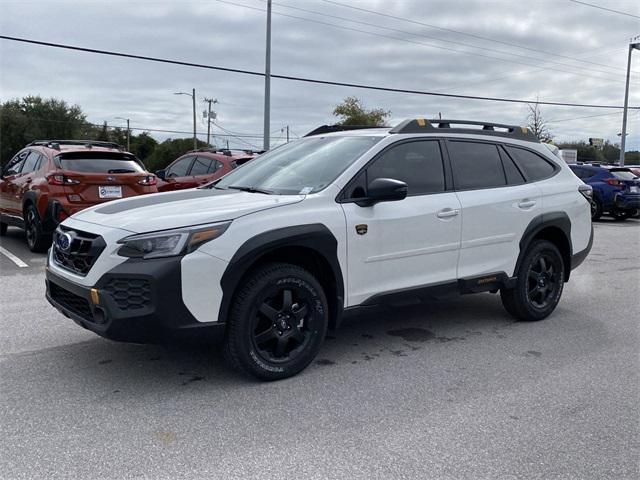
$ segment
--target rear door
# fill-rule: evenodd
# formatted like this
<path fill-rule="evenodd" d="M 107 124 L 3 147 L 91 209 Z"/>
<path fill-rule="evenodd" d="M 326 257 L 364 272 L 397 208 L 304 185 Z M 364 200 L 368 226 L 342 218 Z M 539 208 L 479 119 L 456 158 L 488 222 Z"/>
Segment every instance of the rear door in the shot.
<path fill-rule="evenodd" d="M 357 305 L 376 295 L 456 280 L 456 270 L 461 229 L 460 204 L 451 188 L 449 170 L 443 159 L 441 141 L 420 139 L 395 143 L 378 155 L 345 189 L 345 198 L 341 204 L 346 218 L 348 261 L 348 305 Z M 376 178 L 390 178 L 403 181 L 408 184 L 408 197 L 401 201 L 383 202 L 370 206 L 358 206 L 357 199 L 366 196 L 367 185 Z"/>
<path fill-rule="evenodd" d="M 542 210 L 540 189 L 535 184 L 526 184 L 524 175 L 498 144 L 472 140 L 447 140 L 447 147 L 453 168 L 456 193 L 462 208 L 462 231 L 461 246 L 458 267 L 458 278 L 467 278 L 485 274 L 500 273 L 513 274 L 519 251 L 519 243 L 528 225 Z"/>
<path fill-rule="evenodd" d="M 149 174 L 133 155 L 117 152 L 87 151 L 62 153 L 56 158 L 56 162 L 67 179 L 64 186 L 69 201 L 79 206 L 104 202 L 115 199 L 129 197 L 153 191 L 151 187 L 144 183 Z"/>

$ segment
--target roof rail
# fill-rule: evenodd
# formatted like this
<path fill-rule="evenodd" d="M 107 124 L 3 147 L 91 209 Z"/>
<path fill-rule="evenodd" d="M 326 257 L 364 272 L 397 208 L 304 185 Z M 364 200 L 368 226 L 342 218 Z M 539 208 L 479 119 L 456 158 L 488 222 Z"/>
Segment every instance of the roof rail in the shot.
<path fill-rule="evenodd" d="M 214 147 L 202 147 L 194 150 L 190 150 L 186 153 L 196 153 L 200 152 L 217 153 L 222 154 L 228 156 L 233 156 L 233 152 L 242 152 L 249 155 L 260 154 L 264 153 L 264 150 L 239 149 L 216 148 Z"/>
<path fill-rule="evenodd" d="M 44 146 L 58 150 L 60 149 L 60 145 L 75 145 L 84 146 L 88 148 L 97 147 L 118 149 L 119 150 L 124 150 L 123 146 L 117 143 L 113 142 L 89 140 L 35 140 L 26 146 Z"/>
<path fill-rule="evenodd" d="M 346 125 L 337 124 L 333 125 L 322 125 L 303 136 L 306 137 L 329 133 L 336 132 L 354 130 L 362 129 L 383 128 L 390 128 L 387 126 L 380 126 L 358 125 Z"/>
<path fill-rule="evenodd" d="M 525 127 L 487 122 L 481 122 L 464 120 L 432 119 L 417 118 L 406 120 L 392 128 L 389 133 L 393 134 L 420 133 L 433 133 L 441 129 L 451 133 L 479 134 L 506 137 L 540 143 L 539 139 L 532 131 Z M 468 128 L 464 126 L 482 126 L 482 128 Z M 452 127 L 452 125 L 460 125 L 460 127 Z"/>

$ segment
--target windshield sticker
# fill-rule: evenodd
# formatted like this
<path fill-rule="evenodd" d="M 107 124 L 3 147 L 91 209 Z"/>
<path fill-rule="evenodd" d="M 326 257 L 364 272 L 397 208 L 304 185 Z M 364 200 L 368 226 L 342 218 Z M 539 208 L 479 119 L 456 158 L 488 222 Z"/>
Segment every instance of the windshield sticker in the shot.
<path fill-rule="evenodd" d="M 313 187 L 305 187 L 298 193 L 301 195 L 306 195 L 310 193 L 313 189 Z"/>

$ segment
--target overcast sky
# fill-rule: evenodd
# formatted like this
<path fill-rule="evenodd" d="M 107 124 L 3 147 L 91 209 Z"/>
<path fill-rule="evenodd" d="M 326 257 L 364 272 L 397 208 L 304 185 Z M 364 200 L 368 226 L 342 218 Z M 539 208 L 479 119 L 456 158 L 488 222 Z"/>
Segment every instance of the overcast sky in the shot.
<path fill-rule="evenodd" d="M 484 96 L 581 103 L 623 105 L 628 38 L 640 34 L 640 3 L 635 0 L 587 0 L 592 4 L 632 14 L 628 16 L 565 0 L 494 1 L 484 0 L 358 0 L 275 0 L 273 8 L 272 37 L 272 73 L 398 88 Z M 192 127 L 191 98 L 171 94 L 196 88 L 199 131 L 207 132 L 202 116 L 203 96 L 217 98 L 217 123 L 227 131 L 258 136 L 232 141 L 232 146 L 261 146 L 264 80 L 260 77 L 82 53 L 0 40 L 0 100 L 32 94 L 61 98 L 81 106 L 91 122 L 124 125 L 114 117 L 131 118 L 131 127 L 189 131 Z M 0 31 L 5 35 L 250 70 L 264 70 L 266 3 L 258 0 L 147 1 L 72 1 L 0 0 Z M 381 92 L 272 79 L 271 145 L 281 142 L 281 129 L 288 124 L 294 138 L 319 125 L 336 121 L 330 112 L 345 96 L 356 95 L 368 106 L 391 110 L 393 122 L 411 116 L 442 117 L 525 124 L 526 105 Z M 547 106 L 541 109 L 558 141 L 601 137 L 619 142 L 622 114 L 617 110 Z M 630 105 L 640 106 L 640 50 L 634 53 Z M 640 149 L 640 112 L 629 113 L 629 149 Z M 189 135 L 153 133 L 157 139 Z M 214 125 L 214 134 L 225 133 Z"/>

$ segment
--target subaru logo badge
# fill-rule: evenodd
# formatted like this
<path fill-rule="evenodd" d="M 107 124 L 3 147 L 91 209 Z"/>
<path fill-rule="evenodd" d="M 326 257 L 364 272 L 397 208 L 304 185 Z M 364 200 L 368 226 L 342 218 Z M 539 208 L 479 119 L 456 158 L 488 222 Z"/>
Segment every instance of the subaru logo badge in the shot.
<path fill-rule="evenodd" d="M 116 181 L 116 178 L 113 176 L 107 176 L 107 181 L 112 182 Z"/>
<path fill-rule="evenodd" d="M 59 233 L 56 238 L 56 245 L 58 249 L 65 252 L 69 250 L 71 246 L 72 238 L 70 237 L 72 236 L 67 233 Z"/>

